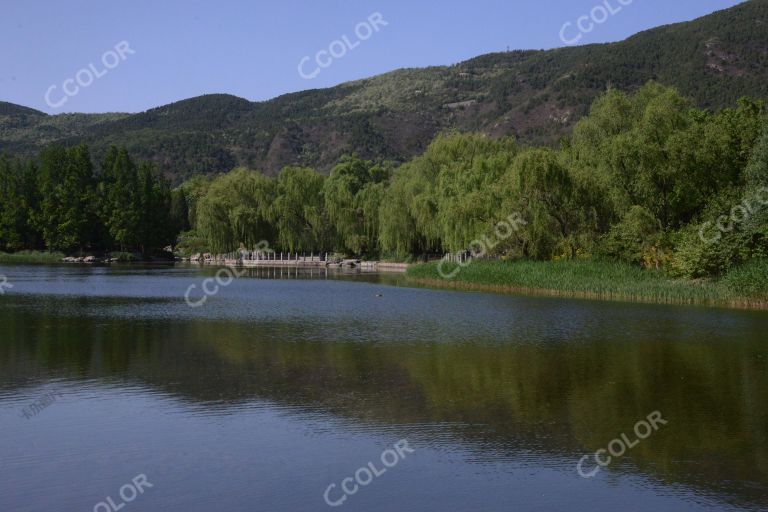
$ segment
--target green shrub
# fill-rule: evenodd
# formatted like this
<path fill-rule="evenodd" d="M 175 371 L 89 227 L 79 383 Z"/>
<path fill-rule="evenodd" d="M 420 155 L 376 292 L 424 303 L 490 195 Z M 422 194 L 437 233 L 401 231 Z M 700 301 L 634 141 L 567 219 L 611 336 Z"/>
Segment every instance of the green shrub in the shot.
<path fill-rule="evenodd" d="M 636 205 L 630 208 L 619 223 L 613 225 L 601 244 L 602 253 L 630 263 L 639 264 L 644 262 L 646 256 L 656 247 L 660 244 L 661 234 L 661 224 L 651 212 L 644 207 Z"/>
<path fill-rule="evenodd" d="M 675 234 L 675 252 L 671 272 L 675 276 L 693 278 L 719 276 L 725 275 L 729 270 L 754 258 L 768 256 L 768 208 L 757 201 L 757 190 L 753 188 L 727 190 L 711 201 L 698 222 L 693 222 Z M 747 205 L 751 211 L 747 212 Z M 734 222 L 734 218 L 740 221 Z"/>
<path fill-rule="evenodd" d="M 188 231 L 180 234 L 178 238 L 177 243 L 174 249 L 175 254 L 181 257 L 189 257 L 194 254 L 209 252 L 209 247 L 204 237 L 195 231 Z"/>
<path fill-rule="evenodd" d="M 127 252 L 122 252 L 119 251 L 110 253 L 110 258 L 115 259 L 120 262 L 131 262 L 136 261 L 136 257 L 131 253 Z"/>

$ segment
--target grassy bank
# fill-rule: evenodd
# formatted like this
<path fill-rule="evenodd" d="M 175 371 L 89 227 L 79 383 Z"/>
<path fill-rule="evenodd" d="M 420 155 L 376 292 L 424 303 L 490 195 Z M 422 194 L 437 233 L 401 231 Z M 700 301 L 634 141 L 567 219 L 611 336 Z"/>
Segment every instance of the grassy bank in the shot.
<path fill-rule="evenodd" d="M 699 304 L 762 309 L 768 309 L 768 263 L 764 260 L 736 270 L 721 280 L 697 281 L 670 279 L 661 272 L 644 270 L 621 263 L 585 260 L 579 261 L 546 262 L 526 261 L 507 262 L 499 261 L 475 261 L 460 269 L 449 279 L 441 276 L 436 262 L 409 267 L 406 275 L 409 280 L 421 285 L 476 291 L 485 291 L 533 295 L 676 304 Z M 441 268 L 443 275 L 449 275 L 457 269 L 456 264 L 444 263 Z"/>
<path fill-rule="evenodd" d="M 58 252 L 36 251 L 19 251 L 21 252 L 9 253 L 0 252 L 0 263 L 10 264 L 21 263 L 28 263 L 45 264 L 60 263 L 65 256 L 63 253 Z"/>

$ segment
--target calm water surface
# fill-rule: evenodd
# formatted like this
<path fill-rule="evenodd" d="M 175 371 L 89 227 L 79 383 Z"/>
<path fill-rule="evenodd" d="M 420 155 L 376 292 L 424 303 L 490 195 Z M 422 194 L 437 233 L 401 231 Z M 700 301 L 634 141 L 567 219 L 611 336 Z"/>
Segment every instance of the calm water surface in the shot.
<path fill-rule="evenodd" d="M 213 275 L 214 270 L 188 267 L 82 267 L 0 266 L 12 286 L 0 299 L 0 511 L 106 511 L 108 496 L 122 512 L 296 511 L 704 511 L 768 510 L 768 313 L 473 294 L 406 287 L 398 277 L 329 274 L 259 269 L 223 288 L 200 308 L 189 308 L 183 297 L 189 286 Z M 579 475 L 576 463 L 625 434 L 633 447 L 589 479 Z M 380 474 L 334 509 L 325 503 L 325 490 L 333 502 L 343 498 L 342 481 L 370 462 Z M 657 410 L 667 423 L 635 445 L 634 425 Z M 414 450 L 387 470 L 380 461 L 383 452 L 402 439 Z M 123 503 L 120 489 L 142 473 L 152 485 L 134 499 Z M 597 466 L 591 456 L 582 467 L 586 474 Z"/>

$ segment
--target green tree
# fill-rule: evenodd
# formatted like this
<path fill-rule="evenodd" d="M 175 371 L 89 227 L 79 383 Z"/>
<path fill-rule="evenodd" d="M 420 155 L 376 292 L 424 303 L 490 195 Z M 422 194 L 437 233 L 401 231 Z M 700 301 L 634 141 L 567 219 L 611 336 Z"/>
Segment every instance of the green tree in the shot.
<path fill-rule="evenodd" d="M 92 245 L 98 238 L 98 234 L 94 227 L 96 216 L 96 199 L 95 180 L 89 152 L 87 146 L 78 146 L 68 150 L 59 146 L 53 146 L 43 151 L 40 158 L 40 170 L 38 176 L 38 183 L 40 198 L 40 210 L 36 216 L 36 221 L 46 245 L 49 249 L 70 251 L 76 249 L 83 250 Z"/>
<path fill-rule="evenodd" d="M 197 210 L 196 214 L 197 228 L 202 236 L 207 240 L 211 250 L 218 252 L 227 252 L 235 250 L 242 246 L 251 248 L 263 240 L 270 241 L 274 236 L 274 230 L 270 222 L 270 209 L 275 197 L 275 181 L 257 172 L 240 168 L 219 177 L 210 184 L 206 193 L 197 202 Z"/>
<path fill-rule="evenodd" d="M 522 152 L 514 162 L 520 181 L 520 192 L 523 209 L 523 216 L 528 223 L 526 227 L 525 254 L 539 258 L 548 258 L 556 256 L 575 257 L 579 246 L 578 237 L 579 231 L 583 226 L 584 217 L 580 209 L 577 186 L 570 172 L 563 164 L 555 151 L 547 149 L 535 149 Z"/>
<path fill-rule="evenodd" d="M 177 233 L 191 230 L 189 205 L 187 201 L 185 188 L 180 187 L 171 191 L 171 221 Z"/>
<path fill-rule="evenodd" d="M 378 223 L 378 209 L 382 187 L 376 186 L 386 180 L 389 175 L 388 171 L 372 162 L 345 155 L 332 170 L 329 178 L 324 181 L 323 188 L 324 208 L 335 235 L 335 245 L 347 252 L 358 254 L 365 251 L 372 252 L 377 251 Z"/>
<path fill-rule="evenodd" d="M 137 248 L 140 242 L 141 198 L 137 169 L 135 164 L 128 153 L 124 148 L 110 148 L 104 160 L 104 166 L 102 174 L 104 180 L 102 213 L 104 222 L 112 239 L 119 245 L 121 251 L 127 248 Z"/>
<path fill-rule="evenodd" d="M 277 229 L 279 238 L 279 246 L 283 249 L 289 251 L 315 251 L 327 249 L 331 244 L 331 236 L 328 220 L 324 211 L 323 186 L 325 178 L 310 168 L 286 167 L 279 174 L 277 180 L 277 193 L 271 213 L 271 219 Z"/>
<path fill-rule="evenodd" d="M 140 184 L 139 195 L 139 220 L 137 236 L 139 246 L 144 254 L 149 254 L 154 249 L 160 248 L 173 242 L 177 231 L 172 221 L 171 214 L 171 193 L 168 181 L 162 176 L 158 174 L 153 164 L 143 162 L 138 168 L 138 179 Z"/>
<path fill-rule="evenodd" d="M 27 212 L 25 208 L 24 181 L 23 164 L 18 160 L 9 161 L 5 155 L 0 155 L 0 250 L 13 251 L 24 248 L 29 229 Z"/>

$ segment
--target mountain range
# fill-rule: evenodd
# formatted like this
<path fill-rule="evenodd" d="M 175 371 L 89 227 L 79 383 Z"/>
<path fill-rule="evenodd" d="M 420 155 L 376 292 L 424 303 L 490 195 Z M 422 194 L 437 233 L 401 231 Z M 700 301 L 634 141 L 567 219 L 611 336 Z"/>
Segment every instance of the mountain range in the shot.
<path fill-rule="evenodd" d="M 285 165 L 301 165 L 327 172 L 343 154 L 355 153 L 364 158 L 402 162 L 423 151 L 438 133 L 453 130 L 482 132 L 494 137 L 513 136 L 526 143 L 555 144 L 589 108 L 596 96 L 610 87 L 631 91 L 652 79 L 676 88 L 697 106 L 713 110 L 734 105 L 740 96 L 768 99 L 768 0 L 752 0 L 692 21 L 659 27 L 637 34 L 621 42 L 539 50 L 514 51 L 487 54 L 454 65 L 399 70 L 329 88 L 292 93 L 259 103 L 223 93 L 199 96 L 137 113 L 73 114 L 49 115 L 31 108 L 0 101 L 0 152 L 31 157 L 49 143 L 88 143 L 97 159 L 109 144 L 125 145 L 137 158 L 154 161 L 175 183 L 198 173 L 220 173 L 242 165 L 274 176 Z"/>

